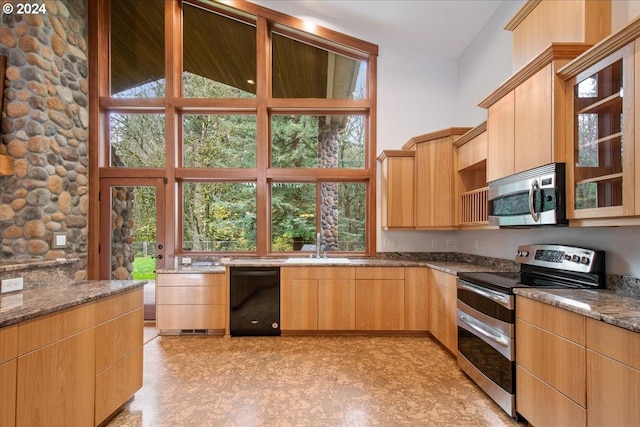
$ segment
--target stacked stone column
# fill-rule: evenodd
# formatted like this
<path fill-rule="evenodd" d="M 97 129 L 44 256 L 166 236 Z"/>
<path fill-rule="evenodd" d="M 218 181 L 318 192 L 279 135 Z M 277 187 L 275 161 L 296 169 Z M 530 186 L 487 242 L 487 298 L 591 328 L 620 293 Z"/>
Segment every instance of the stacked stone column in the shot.
<path fill-rule="evenodd" d="M 338 250 L 338 183 L 321 183 L 321 225 L 322 239 L 327 251 Z M 337 168 L 339 156 L 338 149 L 338 128 L 329 123 L 321 125 L 319 132 L 318 157 L 318 166 L 322 168 Z"/>
<path fill-rule="evenodd" d="M 4 112 L 0 152 L 14 158 L 14 175 L 0 178 L 0 230 L 2 242 L 2 259 L 17 261 L 66 257 L 86 259 L 87 248 L 88 182 L 88 126 L 87 5 L 84 0 L 45 0 L 46 13 L 26 15 L 2 14 L 0 29 L 0 54 L 8 57 L 5 86 Z M 51 249 L 52 232 L 64 232 L 67 236 L 67 247 L 60 249 Z M 86 278 L 86 270 L 76 272 L 76 279 Z M 81 267 L 86 269 L 86 261 Z"/>

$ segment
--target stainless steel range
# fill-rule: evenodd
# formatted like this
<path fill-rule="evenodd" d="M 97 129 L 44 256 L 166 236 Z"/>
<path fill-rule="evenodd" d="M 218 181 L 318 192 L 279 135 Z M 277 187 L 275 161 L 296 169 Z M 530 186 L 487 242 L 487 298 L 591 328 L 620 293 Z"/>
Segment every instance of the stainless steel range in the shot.
<path fill-rule="evenodd" d="M 515 317 L 516 309 L 514 289 L 519 287 L 542 288 L 605 288 L 605 253 L 601 251 L 563 245 L 545 244 L 518 246 L 515 261 L 520 263 L 520 271 L 508 273 L 484 272 L 459 273 L 457 288 L 458 362 L 462 370 L 471 378 L 511 416 L 516 416 L 515 397 Z"/>

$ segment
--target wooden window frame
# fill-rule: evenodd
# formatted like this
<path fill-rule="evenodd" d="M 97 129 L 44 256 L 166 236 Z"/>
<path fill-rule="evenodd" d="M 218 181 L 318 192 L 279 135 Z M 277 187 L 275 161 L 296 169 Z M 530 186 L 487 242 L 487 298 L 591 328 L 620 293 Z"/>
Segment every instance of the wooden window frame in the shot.
<path fill-rule="evenodd" d="M 301 181 L 314 182 L 362 182 L 367 184 L 367 201 L 366 246 L 361 256 L 375 256 L 376 228 L 376 141 L 377 63 L 378 47 L 368 42 L 322 27 L 308 31 L 303 20 L 244 1 L 189 0 L 185 2 L 256 26 L 257 67 L 256 74 L 256 99 L 194 99 L 181 97 L 182 77 L 182 0 L 164 0 L 165 14 L 165 72 L 166 90 L 164 98 L 150 99 L 119 99 L 110 96 L 110 51 L 109 0 L 89 1 L 89 36 L 90 54 L 89 63 L 90 113 L 89 188 L 90 203 L 89 214 L 88 274 L 90 278 L 99 278 L 99 238 L 100 232 L 99 191 L 101 178 L 117 177 L 161 177 L 166 179 L 165 230 L 157 230 L 163 232 L 167 250 L 165 266 L 173 265 L 173 257 L 181 254 L 181 212 L 178 187 L 180 182 L 194 180 L 211 181 L 246 181 L 248 171 L 257 184 L 257 251 L 246 256 L 276 256 L 270 250 L 271 233 L 269 189 L 271 182 Z M 367 117 L 365 164 L 364 169 L 306 169 L 302 170 L 270 168 L 269 132 L 270 118 L 275 113 L 308 114 L 361 114 Z M 289 36 L 306 43 L 367 62 L 366 99 L 292 99 L 271 97 L 271 31 Z M 249 113 L 255 114 L 257 119 L 257 161 L 255 169 L 206 170 L 201 168 L 182 168 L 177 154 L 181 146 L 181 116 L 185 113 L 218 113 L 222 114 Z M 109 168 L 108 135 L 104 128 L 108 126 L 108 113 L 113 112 L 165 112 L 167 142 L 166 147 L 167 160 L 165 169 Z"/>

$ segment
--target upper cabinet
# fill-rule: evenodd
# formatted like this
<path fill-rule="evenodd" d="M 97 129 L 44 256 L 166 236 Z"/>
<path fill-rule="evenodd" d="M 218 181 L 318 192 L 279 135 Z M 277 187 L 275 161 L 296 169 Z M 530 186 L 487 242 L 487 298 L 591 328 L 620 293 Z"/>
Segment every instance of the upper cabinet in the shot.
<path fill-rule="evenodd" d="M 479 106 L 488 109 L 487 130 L 487 182 L 550 163 L 565 161 L 565 108 L 566 104 L 563 80 L 557 76 L 556 71 L 587 49 L 590 45 L 558 43 L 550 46 L 481 102 Z"/>
<path fill-rule="evenodd" d="M 417 229 L 452 229 L 457 227 L 456 211 L 455 207 L 456 203 L 454 177 L 454 148 L 453 143 L 471 128 L 450 128 L 414 137 L 402 149 L 415 150 L 415 190 L 416 194 L 415 207 L 415 220 Z"/>
<path fill-rule="evenodd" d="M 640 109 L 635 108 L 636 101 L 640 99 L 639 88 L 635 82 L 640 74 L 640 19 L 634 21 L 618 33 L 606 39 L 559 71 L 559 75 L 566 80 L 566 92 L 569 100 L 566 121 L 572 125 L 567 128 L 567 215 L 573 225 L 620 225 L 640 223 L 640 153 L 635 144 L 635 129 L 640 122 Z"/>
<path fill-rule="evenodd" d="M 381 217 L 381 225 L 384 230 L 393 229 L 415 228 L 415 151 L 403 150 L 385 150 L 378 157 L 381 167 L 381 200 L 382 204 Z"/>
<path fill-rule="evenodd" d="M 580 43 L 595 44 L 611 33 L 611 0 L 528 0 L 504 29 L 512 31 L 513 47 L 513 71 L 518 71 L 553 43 Z"/>
<path fill-rule="evenodd" d="M 488 193 L 486 164 L 487 156 L 487 123 L 483 122 L 482 124 L 472 129 L 459 138 L 454 144 L 455 148 L 455 175 L 457 199 L 456 206 L 458 223 L 461 228 L 488 228 L 488 212 L 487 197 Z"/>

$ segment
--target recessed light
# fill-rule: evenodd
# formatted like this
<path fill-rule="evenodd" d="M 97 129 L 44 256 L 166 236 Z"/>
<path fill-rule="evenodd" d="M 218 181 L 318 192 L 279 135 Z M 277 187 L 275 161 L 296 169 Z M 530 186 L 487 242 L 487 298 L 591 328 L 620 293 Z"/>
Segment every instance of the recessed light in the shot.
<path fill-rule="evenodd" d="M 255 84 L 255 81 L 251 79 L 248 79 L 247 82 L 248 84 L 253 85 Z"/>

